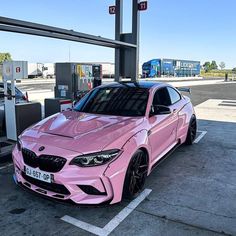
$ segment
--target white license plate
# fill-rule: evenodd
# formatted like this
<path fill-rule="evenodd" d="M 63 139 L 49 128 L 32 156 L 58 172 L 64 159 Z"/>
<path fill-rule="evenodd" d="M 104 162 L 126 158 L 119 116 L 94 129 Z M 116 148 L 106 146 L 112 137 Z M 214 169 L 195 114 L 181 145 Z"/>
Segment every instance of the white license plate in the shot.
<path fill-rule="evenodd" d="M 27 167 L 29 166 L 24 166 L 24 170 L 26 175 L 39 180 L 50 183 L 52 182 L 52 176 L 51 174 L 40 170 L 36 170 L 35 168 Z"/>

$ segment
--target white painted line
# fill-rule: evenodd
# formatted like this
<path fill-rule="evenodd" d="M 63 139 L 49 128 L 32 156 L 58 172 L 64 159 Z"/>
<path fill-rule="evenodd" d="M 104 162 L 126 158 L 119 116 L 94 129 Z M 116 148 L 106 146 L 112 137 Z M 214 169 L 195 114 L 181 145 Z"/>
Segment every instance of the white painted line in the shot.
<path fill-rule="evenodd" d="M 199 142 L 207 133 L 207 131 L 199 131 L 199 130 L 196 132 L 201 132 L 201 133 L 194 141 L 195 144 L 199 143 Z"/>
<path fill-rule="evenodd" d="M 76 219 L 67 215 L 64 216 L 60 219 L 75 226 L 94 234 L 100 236 L 106 236 L 110 234 L 129 214 L 151 193 L 152 189 L 145 189 L 138 197 L 131 202 L 123 209 L 109 222 L 102 228 L 93 225 Z"/>
<path fill-rule="evenodd" d="M 75 226 L 87 231 L 96 235 L 102 236 L 104 235 L 108 235 L 108 233 L 105 233 L 104 229 L 93 225 L 76 219 L 67 215 L 66 215 L 61 218 L 61 220 L 62 220 Z"/>
<path fill-rule="evenodd" d="M 105 225 L 104 229 L 109 232 L 111 232 L 127 217 L 142 201 L 150 194 L 152 190 L 150 189 L 145 189 L 138 197 L 131 202 L 122 210 L 106 225 Z"/>
<path fill-rule="evenodd" d="M 4 166 L 0 167 L 0 171 L 1 170 L 13 165 L 13 163 L 9 163 L 11 164 L 8 164 Z"/>

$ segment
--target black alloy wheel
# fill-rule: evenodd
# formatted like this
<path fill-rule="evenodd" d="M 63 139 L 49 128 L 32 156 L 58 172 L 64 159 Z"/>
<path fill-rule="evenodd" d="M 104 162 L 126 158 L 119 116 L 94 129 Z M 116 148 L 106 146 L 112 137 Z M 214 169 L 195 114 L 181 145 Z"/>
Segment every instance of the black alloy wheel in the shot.
<path fill-rule="evenodd" d="M 197 121 L 195 116 L 192 116 L 191 120 L 190 120 L 188 132 L 186 142 L 185 140 L 185 144 L 190 145 L 192 145 L 196 137 L 197 131 Z"/>
<path fill-rule="evenodd" d="M 129 164 L 126 174 L 123 191 L 123 196 L 128 199 L 134 199 L 142 190 L 144 186 L 147 175 L 148 167 L 148 159 L 146 153 L 141 150 L 138 150 L 133 156 Z"/>

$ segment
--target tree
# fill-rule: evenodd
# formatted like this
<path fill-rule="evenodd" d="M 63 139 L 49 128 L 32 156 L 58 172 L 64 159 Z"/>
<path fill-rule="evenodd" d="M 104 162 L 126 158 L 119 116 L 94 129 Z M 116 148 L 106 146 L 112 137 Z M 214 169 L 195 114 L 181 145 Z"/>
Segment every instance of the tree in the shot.
<path fill-rule="evenodd" d="M 211 63 L 208 61 L 203 64 L 203 69 L 204 67 L 205 72 L 209 72 L 211 69 Z"/>
<path fill-rule="evenodd" d="M 11 55 L 10 53 L 0 53 L 0 63 L 4 62 L 5 61 L 11 61 L 12 60 Z"/>
<path fill-rule="evenodd" d="M 221 70 L 225 68 L 225 63 L 223 62 L 222 61 L 219 65 L 219 66 L 221 69 Z"/>
<path fill-rule="evenodd" d="M 236 72 L 236 67 L 231 70 L 234 72 Z"/>
<path fill-rule="evenodd" d="M 210 65 L 211 69 L 212 70 L 217 70 L 218 68 L 217 63 L 216 65 L 216 61 L 213 60 L 211 63 L 211 67 Z"/>

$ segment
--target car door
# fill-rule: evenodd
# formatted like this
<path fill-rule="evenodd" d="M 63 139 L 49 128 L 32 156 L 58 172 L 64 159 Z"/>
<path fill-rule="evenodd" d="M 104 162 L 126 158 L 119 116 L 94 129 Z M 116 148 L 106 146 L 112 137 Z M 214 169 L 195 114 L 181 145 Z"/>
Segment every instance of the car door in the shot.
<path fill-rule="evenodd" d="M 176 144 L 176 135 L 178 123 L 178 109 L 176 103 L 172 105 L 171 97 L 167 87 L 162 87 L 156 91 L 153 97 L 153 105 L 163 105 L 168 107 L 172 110 L 170 114 L 161 115 L 157 115 L 150 117 L 149 118 L 150 129 L 149 132 L 149 142 L 151 146 L 152 154 L 152 161 L 153 163 L 157 161 L 170 149 Z"/>

